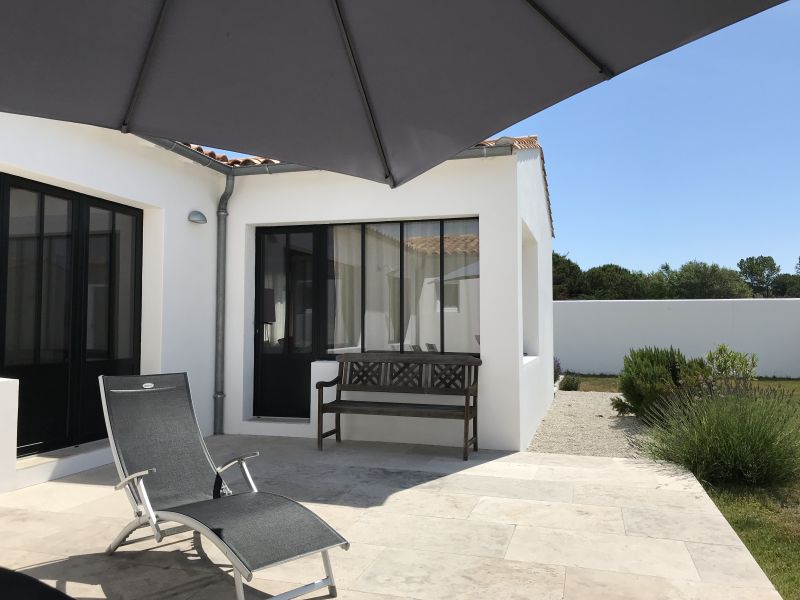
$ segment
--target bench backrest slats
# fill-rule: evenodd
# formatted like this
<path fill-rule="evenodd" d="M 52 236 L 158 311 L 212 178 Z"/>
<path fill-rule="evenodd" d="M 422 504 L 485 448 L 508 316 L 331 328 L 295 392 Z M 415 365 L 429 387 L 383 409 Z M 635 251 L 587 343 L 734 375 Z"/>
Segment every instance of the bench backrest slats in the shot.
<path fill-rule="evenodd" d="M 338 387 L 342 391 L 351 391 L 448 395 L 463 395 L 476 383 L 477 367 L 481 364 L 481 360 L 471 355 L 446 355 L 426 353 L 360 353 L 340 355 L 336 358 L 341 364 L 341 382 Z"/>

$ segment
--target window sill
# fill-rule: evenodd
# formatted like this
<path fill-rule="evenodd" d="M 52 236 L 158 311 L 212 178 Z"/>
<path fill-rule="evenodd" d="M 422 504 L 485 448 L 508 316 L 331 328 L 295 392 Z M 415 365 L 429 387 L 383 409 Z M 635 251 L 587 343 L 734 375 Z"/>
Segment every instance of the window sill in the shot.
<path fill-rule="evenodd" d="M 302 418 L 280 417 L 254 416 L 244 419 L 245 421 L 256 422 L 281 423 L 296 424 L 307 424 L 311 422 L 310 418 Z"/>

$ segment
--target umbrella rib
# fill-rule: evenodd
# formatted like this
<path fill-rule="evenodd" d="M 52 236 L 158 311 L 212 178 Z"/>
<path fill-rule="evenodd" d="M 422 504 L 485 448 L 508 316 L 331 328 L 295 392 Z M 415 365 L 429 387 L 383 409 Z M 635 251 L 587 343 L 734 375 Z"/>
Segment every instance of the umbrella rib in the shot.
<path fill-rule="evenodd" d="M 541 8 L 536 0 L 525 0 L 526 3 L 535 11 L 556 31 L 577 50 L 594 65 L 603 76 L 607 79 L 614 77 L 616 73 L 601 61 L 581 43 L 566 30 L 562 25 L 543 9 Z"/>
<path fill-rule="evenodd" d="M 135 84 L 128 101 L 127 108 L 119 130 L 124 133 L 128 133 L 130 120 L 138 100 L 142 86 L 143 81 L 151 59 L 153 52 L 154 43 L 162 24 L 166 10 L 167 0 L 162 0 L 158 16 L 152 30 L 144 56 L 141 63 Z"/>
<path fill-rule="evenodd" d="M 349 33 L 345 24 L 341 8 L 338 0 L 332 0 L 333 7 L 335 12 L 340 32 L 360 94 L 374 139 L 378 150 L 384 171 L 385 178 L 388 182 L 390 187 L 394 188 L 396 184 L 390 169 L 384 146 L 376 123 L 373 107 L 371 103 L 361 74 L 361 70 L 353 47 L 351 42 Z"/>

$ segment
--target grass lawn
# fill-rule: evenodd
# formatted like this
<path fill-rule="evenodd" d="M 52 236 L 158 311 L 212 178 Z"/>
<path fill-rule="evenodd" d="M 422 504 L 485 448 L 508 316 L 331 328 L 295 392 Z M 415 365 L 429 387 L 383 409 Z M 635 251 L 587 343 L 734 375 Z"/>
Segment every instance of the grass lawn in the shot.
<path fill-rule="evenodd" d="M 800 379 L 782 379 L 764 378 L 756 380 L 758 385 L 766 387 L 783 387 L 793 391 L 794 398 L 800 399 Z"/>
<path fill-rule="evenodd" d="M 581 378 L 580 391 L 619 392 L 617 375 L 578 375 Z"/>
<path fill-rule="evenodd" d="M 707 491 L 785 600 L 800 600 L 800 483 L 793 486 L 776 490 L 769 490 L 726 487 L 708 487 Z"/>
<path fill-rule="evenodd" d="M 578 375 L 581 379 L 580 391 L 618 392 L 618 378 L 614 375 Z M 793 391 L 795 398 L 800 399 L 800 379 L 781 379 L 766 378 L 757 380 L 757 384 L 768 388 L 777 387 L 783 387 Z"/>

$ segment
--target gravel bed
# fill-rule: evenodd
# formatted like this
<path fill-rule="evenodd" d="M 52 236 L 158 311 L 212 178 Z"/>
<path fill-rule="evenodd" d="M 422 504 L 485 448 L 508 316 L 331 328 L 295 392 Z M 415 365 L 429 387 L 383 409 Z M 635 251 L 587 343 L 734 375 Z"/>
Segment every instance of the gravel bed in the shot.
<path fill-rule="evenodd" d="M 556 391 L 555 398 L 548 412 L 543 419 L 529 447 L 529 451 L 548 453 L 614 457 L 626 457 L 637 458 L 639 454 L 631 442 L 643 434 L 643 426 L 637 417 L 629 416 L 618 416 L 610 405 L 610 399 L 619 394 L 604 392 L 586 392 Z"/>

